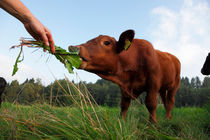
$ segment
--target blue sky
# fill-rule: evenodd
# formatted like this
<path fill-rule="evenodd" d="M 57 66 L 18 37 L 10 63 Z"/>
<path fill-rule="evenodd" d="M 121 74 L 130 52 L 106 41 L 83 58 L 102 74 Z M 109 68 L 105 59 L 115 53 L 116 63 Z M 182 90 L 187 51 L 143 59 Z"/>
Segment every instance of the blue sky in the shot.
<path fill-rule="evenodd" d="M 210 47 L 210 6 L 208 0 L 132 0 L 128 1 L 124 0 L 108 0 L 104 1 L 94 0 L 85 1 L 79 0 L 64 0 L 60 1 L 56 0 L 21 0 L 41 22 L 52 31 L 55 44 L 63 48 L 67 49 L 69 45 L 75 45 L 83 43 L 101 34 L 112 36 L 118 39 L 120 33 L 128 29 L 134 29 L 136 33 L 135 37 L 145 39 L 151 42 L 155 48 L 163 51 L 167 51 L 177 56 L 180 60 L 182 64 L 182 76 L 194 77 L 199 76 L 202 80 L 204 76 L 200 75 L 200 70 Z M 0 67 L 0 76 L 11 82 L 11 80 L 17 79 L 21 82 L 25 81 L 28 78 L 41 78 L 43 83 L 44 84 L 48 84 L 56 79 L 67 77 L 71 80 L 73 79 L 77 81 L 80 79 L 87 82 L 95 82 L 99 77 L 93 74 L 80 70 L 75 70 L 75 74 L 69 74 L 62 64 L 53 57 L 41 50 L 34 52 L 34 50 L 30 48 L 24 48 L 24 60 L 19 66 L 19 70 L 16 75 L 12 77 L 11 75 L 14 63 L 20 49 L 8 50 L 11 46 L 19 44 L 19 37 L 31 37 L 19 21 L 1 9 L 0 10 Z"/>

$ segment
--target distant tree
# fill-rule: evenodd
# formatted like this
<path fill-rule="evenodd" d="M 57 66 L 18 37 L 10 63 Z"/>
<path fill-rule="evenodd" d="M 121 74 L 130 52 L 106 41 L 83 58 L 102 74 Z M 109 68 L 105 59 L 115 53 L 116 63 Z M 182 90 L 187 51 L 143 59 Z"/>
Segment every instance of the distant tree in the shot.
<path fill-rule="evenodd" d="M 182 79 L 181 77 L 181 82 L 185 87 L 189 87 L 190 85 L 189 78 L 187 77 L 183 77 Z"/>
<path fill-rule="evenodd" d="M 74 85 L 66 80 L 65 79 L 57 80 L 47 86 L 43 86 L 40 79 L 35 79 L 37 80 L 31 79 L 26 79 L 21 85 L 16 79 L 9 84 L 7 86 L 2 97 L 4 101 L 12 102 L 16 101 L 21 104 L 30 104 L 36 102 L 44 103 L 43 102 L 48 103 L 52 105 L 61 106 L 68 106 L 73 104 L 74 100 L 79 101 L 81 98 L 78 93 L 79 88 L 80 94 L 86 93 L 88 89 L 95 101 L 100 105 L 108 106 L 112 107 L 115 106 L 119 106 L 121 100 L 121 96 L 120 89 L 117 85 L 109 81 L 104 80 L 100 79 L 95 83 L 89 83 L 83 82 L 77 83 L 73 82 Z M 176 101 L 175 103 L 176 107 L 189 106 L 203 106 L 209 101 L 210 93 L 210 77 L 205 77 L 203 81 L 200 80 L 199 77 L 194 77 L 190 79 L 187 77 L 182 77 L 181 80 L 180 86 L 177 92 L 176 97 Z M 138 99 L 142 104 L 146 94 L 144 92 Z M 77 87 L 78 89 L 74 89 Z M 72 96 L 74 99 L 73 101 Z"/>
<path fill-rule="evenodd" d="M 4 100 L 10 102 L 14 102 L 17 97 L 17 95 L 19 91 L 19 82 L 16 80 L 15 80 L 10 83 L 12 84 L 9 84 L 5 91 Z"/>
<path fill-rule="evenodd" d="M 40 80 L 39 78 L 35 80 L 37 81 L 34 83 L 34 88 L 36 100 L 39 100 L 39 102 L 44 102 L 44 97 L 43 99 L 44 95 L 43 97 L 44 89 L 44 87 L 41 82 L 41 78 Z"/>
<path fill-rule="evenodd" d="M 53 83 L 49 85 L 45 88 L 44 89 L 45 97 L 45 101 L 46 101 L 51 104 L 58 106 L 68 106 L 73 104 L 73 101 L 70 95 L 70 93 L 73 97 L 74 95 L 74 98 L 78 98 L 77 94 L 76 96 L 75 96 L 76 92 L 77 92 L 74 87 L 71 86 L 73 85 L 64 79 L 60 80 L 57 80 L 53 82 Z"/>
<path fill-rule="evenodd" d="M 198 76 L 196 76 L 195 81 L 195 86 L 197 89 L 201 88 L 201 81 Z"/>
<path fill-rule="evenodd" d="M 114 106 L 118 106 L 120 103 L 121 96 L 119 86 L 115 84 L 106 80 L 102 79 L 98 80 L 95 84 L 89 83 L 91 84 L 87 84 L 87 86 L 92 95 L 97 103 L 100 105 Z"/>
<path fill-rule="evenodd" d="M 30 83 L 34 84 L 35 82 L 34 78 L 31 79 L 27 82 Z"/>
<path fill-rule="evenodd" d="M 192 87 L 190 88 L 195 88 L 196 86 L 196 79 L 193 77 L 191 80 L 190 86 Z"/>
<path fill-rule="evenodd" d="M 36 98 L 35 94 L 36 96 L 35 92 L 34 83 L 27 82 L 29 83 L 25 83 L 20 86 L 21 88 L 21 89 L 18 95 L 18 99 L 17 101 L 22 104 L 29 104 L 34 102 L 35 100 L 36 102 Z"/>
<path fill-rule="evenodd" d="M 186 78 L 181 78 L 181 81 L 180 86 L 178 90 L 175 99 L 176 97 L 175 104 L 177 107 L 186 106 L 193 106 L 195 104 L 196 100 L 195 96 L 196 96 L 195 92 L 196 82 L 196 78 L 192 78 L 191 81 L 192 82 L 189 82 L 189 78 L 185 77 Z"/>
<path fill-rule="evenodd" d="M 203 81 L 202 86 L 203 88 L 210 87 L 210 77 L 205 77 Z"/>

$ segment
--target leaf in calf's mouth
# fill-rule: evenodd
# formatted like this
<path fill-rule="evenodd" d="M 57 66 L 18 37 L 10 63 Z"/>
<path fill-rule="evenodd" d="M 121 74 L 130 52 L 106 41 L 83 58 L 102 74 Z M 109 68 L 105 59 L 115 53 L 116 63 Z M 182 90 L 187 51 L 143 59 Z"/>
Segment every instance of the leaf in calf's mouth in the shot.
<path fill-rule="evenodd" d="M 51 54 L 55 56 L 60 62 L 64 64 L 64 65 L 67 69 L 69 73 L 73 73 L 74 66 L 75 68 L 79 68 L 81 64 L 81 60 L 79 55 L 79 51 L 81 51 L 77 48 L 72 49 L 74 50 L 69 50 L 69 52 L 68 52 L 64 49 L 58 46 L 55 46 L 55 51 L 54 55 L 48 46 L 47 46 L 42 42 L 31 39 L 21 38 L 20 41 L 21 41 L 20 45 L 18 45 L 11 47 L 12 49 L 17 47 L 21 47 L 20 53 L 19 54 L 15 62 L 13 70 L 12 76 L 15 75 L 18 70 L 18 63 L 22 62 L 23 61 L 23 57 L 21 60 L 20 57 L 23 51 L 23 46 L 25 46 L 33 48 L 42 48 L 46 50 Z"/>

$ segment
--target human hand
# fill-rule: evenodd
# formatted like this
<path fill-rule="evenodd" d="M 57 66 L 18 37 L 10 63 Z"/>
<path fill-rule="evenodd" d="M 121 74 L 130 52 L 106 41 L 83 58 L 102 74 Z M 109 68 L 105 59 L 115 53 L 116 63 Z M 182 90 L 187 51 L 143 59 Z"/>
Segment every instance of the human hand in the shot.
<path fill-rule="evenodd" d="M 52 53 L 55 53 L 55 50 L 54 41 L 51 33 L 38 19 L 34 18 L 30 20 L 27 20 L 29 21 L 23 23 L 25 28 L 26 28 L 26 30 L 30 33 L 33 38 L 39 41 L 43 41 L 45 45 L 50 46 Z"/>
<path fill-rule="evenodd" d="M 46 44 L 44 45 L 50 46 L 52 53 L 55 53 L 55 48 L 53 38 L 50 31 L 35 17 L 33 15 L 27 7 L 19 0 L 0 0 L 0 8 L 2 8 L 9 13 L 21 21 L 24 25 L 26 29 L 35 39 L 39 41 L 42 41 Z"/>

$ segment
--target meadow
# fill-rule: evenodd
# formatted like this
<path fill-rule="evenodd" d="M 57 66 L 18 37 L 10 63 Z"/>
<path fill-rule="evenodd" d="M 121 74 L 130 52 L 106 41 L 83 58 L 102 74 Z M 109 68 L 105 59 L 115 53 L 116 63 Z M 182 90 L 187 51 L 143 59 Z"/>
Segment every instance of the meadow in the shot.
<path fill-rule="evenodd" d="M 148 121 L 148 113 L 144 105 L 133 105 L 129 110 L 126 121 L 119 117 L 120 109 L 116 108 L 103 107 L 97 106 L 80 108 L 75 106 L 69 107 L 53 107 L 46 104 L 37 104 L 30 106 L 16 105 L 9 103 L 3 103 L 3 104 L 0 110 L 0 139 L 72 139 L 123 139 L 127 140 L 144 139 L 165 139 L 174 140 L 178 139 L 203 140 L 210 138 L 210 113 L 204 108 L 175 108 L 173 111 L 173 120 L 168 120 L 164 119 L 164 109 L 162 105 L 159 105 L 157 110 L 158 122 L 157 124 L 150 124 Z"/>
<path fill-rule="evenodd" d="M 69 106 L 58 107 L 45 103 L 37 103 L 30 105 L 20 105 L 17 103 L 13 103 L 3 102 L 3 103 L 0 109 L 0 139 L 40 139 L 65 140 L 84 139 L 91 140 L 100 139 L 105 140 L 109 139 L 114 140 L 118 139 L 127 140 L 139 140 L 144 139 L 153 140 L 178 140 L 183 139 L 198 140 L 205 140 L 210 139 L 210 119 L 209 104 L 202 108 L 194 107 L 190 107 L 174 108 L 172 113 L 173 117 L 172 121 L 164 118 L 165 112 L 163 105 L 159 104 L 156 112 L 157 114 L 158 124 L 151 124 L 148 120 L 148 112 L 144 104 L 141 104 L 137 101 L 133 101 L 131 106 L 128 111 L 126 120 L 120 118 L 120 107 L 114 107 L 100 106 L 95 102 L 90 93 L 86 90 L 81 92 L 77 87 L 73 85 L 77 91 L 77 94 L 72 93 L 69 87 L 69 91 L 65 91 L 67 96 L 73 101 L 73 104 Z"/>

